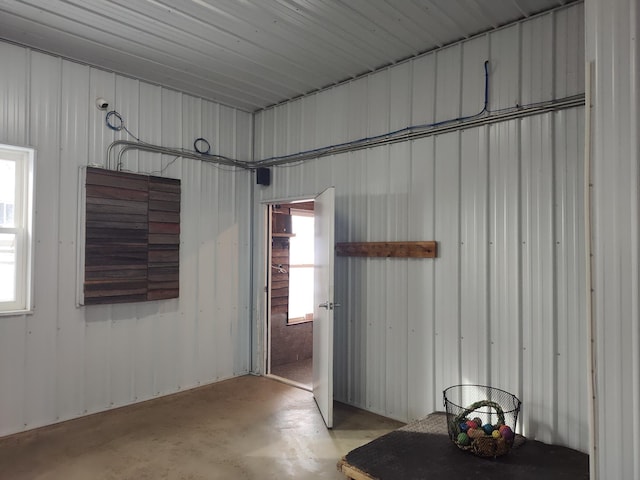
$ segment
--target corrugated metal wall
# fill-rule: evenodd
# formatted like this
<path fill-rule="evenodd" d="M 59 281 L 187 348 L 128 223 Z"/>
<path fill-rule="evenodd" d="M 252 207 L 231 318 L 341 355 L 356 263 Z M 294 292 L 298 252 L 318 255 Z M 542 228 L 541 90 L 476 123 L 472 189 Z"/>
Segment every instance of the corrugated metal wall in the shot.
<path fill-rule="evenodd" d="M 161 395 L 249 372 L 249 272 L 249 173 L 198 162 L 135 152 L 126 155 L 124 169 L 139 172 L 153 172 L 182 180 L 181 289 L 179 300 L 76 308 L 77 211 L 80 167 L 89 164 L 104 164 L 106 148 L 115 138 L 126 138 L 105 127 L 104 114 L 95 108 L 95 97 L 104 97 L 124 116 L 127 127 L 148 143 L 192 149 L 194 138 L 207 137 L 215 153 L 247 160 L 251 157 L 252 115 L 142 82 L 5 43 L 0 43 L 0 142 L 36 147 L 36 188 L 35 311 L 33 315 L 0 317 L 0 436 Z"/>
<path fill-rule="evenodd" d="M 523 399 L 523 430 L 529 437 L 588 450 L 586 321 L 582 191 L 584 108 L 575 108 L 491 125 L 274 168 L 271 187 L 256 187 L 256 205 L 269 200 L 310 196 L 333 184 L 336 188 L 336 241 L 438 240 L 439 256 L 436 260 L 337 258 L 336 263 L 336 300 L 344 306 L 336 311 L 335 399 L 406 421 L 442 408 L 442 389 L 457 383 L 485 383 L 514 392 Z M 584 91 L 583 5 L 578 4 L 483 35 L 328 90 L 260 112 L 256 117 L 255 157 L 261 159 L 384 133 L 411 125 L 440 121 L 481 111 L 484 94 L 483 61 L 490 60 L 489 106 L 492 110 L 578 94 Z M 263 267 L 257 261 L 255 273 L 258 308 L 255 345 L 261 354 L 263 330 Z M 263 228 L 263 210 L 256 208 L 256 232 Z M 264 258 L 264 245 L 257 244 L 256 259 Z"/>
<path fill-rule="evenodd" d="M 637 35 L 640 24 L 640 6 L 637 0 L 610 2 L 603 0 L 586 0 L 587 58 L 592 63 L 592 89 L 594 101 L 591 120 L 592 245 L 593 305 L 596 378 L 595 384 L 596 404 L 595 434 L 596 452 L 593 478 L 640 479 L 640 336 L 640 106 L 640 40 Z"/>

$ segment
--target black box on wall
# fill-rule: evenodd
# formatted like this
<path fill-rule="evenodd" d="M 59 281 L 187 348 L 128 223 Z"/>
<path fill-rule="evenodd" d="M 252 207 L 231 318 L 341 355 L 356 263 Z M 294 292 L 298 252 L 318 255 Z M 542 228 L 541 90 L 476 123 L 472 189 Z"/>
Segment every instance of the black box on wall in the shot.
<path fill-rule="evenodd" d="M 265 167 L 261 167 L 256 169 L 256 180 L 257 184 L 267 186 L 269 186 L 271 178 L 270 169 Z"/>

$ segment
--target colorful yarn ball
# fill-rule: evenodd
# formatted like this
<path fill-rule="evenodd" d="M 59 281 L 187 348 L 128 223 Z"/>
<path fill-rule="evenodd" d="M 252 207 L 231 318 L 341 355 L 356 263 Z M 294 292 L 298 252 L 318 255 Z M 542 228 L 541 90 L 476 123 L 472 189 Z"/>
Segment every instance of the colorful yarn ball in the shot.
<path fill-rule="evenodd" d="M 466 432 L 469 428 L 468 424 L 465 422 L 463 422 L 459 424 L 459 428 L 462 432 Z"/>
<path fill-rule="evenodd" d="M 471 428 L 467 431 L 467 434 L 470 438 L 474 439 L 479 438 L 485 436 L 485 434 L 483 430 L 479 428 Z"/>
<path fill-rule="evenodd" d="M 466 446 L 470 444 L 470 439 L 468 435 L 465 433 L 463 432 L 459 434 L 457 438 L 457 442 L 459 445 Z"/>
<path fill-rule="evenodd" d="M 478 418 L 480 417 L 475 417 L 473 420 L 479 428 L 480 427 L 483 425 L 482 419 Z"/>
<path fill-rule="evenodd" d="M 468 420 L 466 423 L 468 427 L 468 429 L 477 428 L 479 427 L 479 424 L 472 420 Z"/>
<path fill-rule="evenodd" d="M 494 429 L 493 425 L 486 423 L 488 424 L 483 425 L 482 428 L 487 435 L 491 435 Z"/>
<path fill-rule="evenodd" d="M 501 434 L 502 432 L 505 428 L 509 428 L 508 426 L 504 424 L 500 424 L 500 427 L 499 425 L 498 429 Z"/>
<path fill-rule="evenodd" d="M 499 430 L 493 430 L 491 433 L 492 437 L 496 439 L 497 439 L 501 438 L 501 434 L 500 434 Z"/>
<path fill-rule="evenodd" d="M 505 428 L 500 431 L 501 436 L 507 441 L 512 441 L 515 435 L 511 428 L 507 426 L 505 426 Z"/>

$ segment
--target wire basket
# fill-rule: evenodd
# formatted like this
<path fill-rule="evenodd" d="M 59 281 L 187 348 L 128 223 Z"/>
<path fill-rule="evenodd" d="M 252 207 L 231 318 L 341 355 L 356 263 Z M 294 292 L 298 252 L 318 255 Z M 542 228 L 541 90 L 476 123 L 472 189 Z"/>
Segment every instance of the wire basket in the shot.
<path fill-rule="evenodd" d="M 471 452 L 480 457 L 493 458 L 503 455 L 509 452 L 514 442 L 518 416 L 522 402 L 514 395 L 506 391 L 492 387 L 481 385 L 456 385 L 443 390 L 444 404 L 447 416 L 447 424 L 449 437 L 460 449 Z"/>

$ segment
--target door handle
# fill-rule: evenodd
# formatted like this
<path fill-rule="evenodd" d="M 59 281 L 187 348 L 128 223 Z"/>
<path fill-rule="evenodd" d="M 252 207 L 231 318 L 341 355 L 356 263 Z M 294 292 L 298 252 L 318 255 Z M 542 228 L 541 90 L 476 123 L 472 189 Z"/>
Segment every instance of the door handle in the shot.
<path fill-rule="evenodd" d="M 328 310 L 333 310 L 334 308 L 341 307 L 341 304 L 337 303 L 329 302 L 324 302 L 318 305 L 319 308 L 324 308 Z"/>

